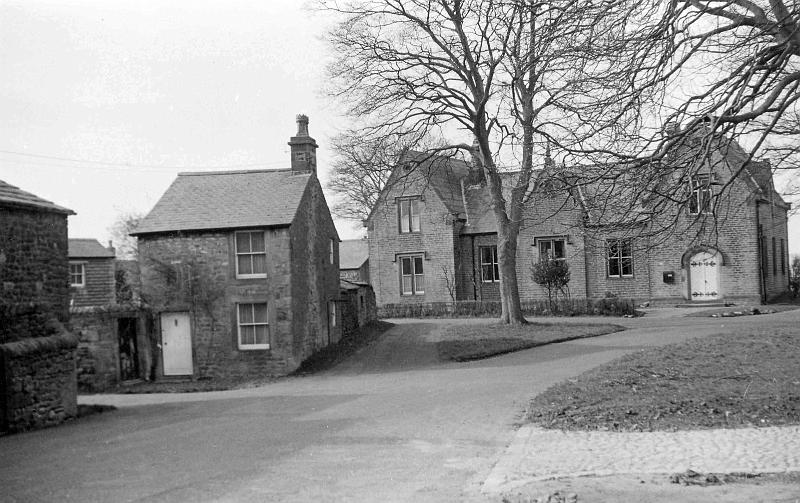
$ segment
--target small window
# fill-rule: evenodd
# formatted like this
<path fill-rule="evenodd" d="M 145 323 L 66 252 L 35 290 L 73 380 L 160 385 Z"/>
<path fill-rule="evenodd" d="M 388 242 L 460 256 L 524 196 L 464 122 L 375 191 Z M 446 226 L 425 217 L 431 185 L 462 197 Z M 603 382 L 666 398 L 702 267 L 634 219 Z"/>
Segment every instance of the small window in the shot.
<path fill-rule="evenodd" d="M 335 258 L 335 246 L 334 239 L 330 239 L 329 254 L 329 260 L 330 264 L 334 264 Z"/>
<path fill-rule="evenodd" d="M 776 276 L 777 274 L 777 255 L 776 238 L 772 236 L 772 257 L 773 275 Z"/>
<path fill-rule="evenodd" d="M 711 188 L 711 177 L 708 175 L 696 175 L 691 178 L 691 194 L 689 202 L 689 207 L 690 213 L 694 214 L 707 213 L 711 212 L 712 206 L 712 200 L 713 192 Z"/>
<path fill-rule="evenodd" d="M 401 295 L 420 295 L 424 294 L 424 281 L 423 258 L 422 254 L 413 256 L 406 256 L 400 257 L 401 275 Z"/>
<path fill-rule="evenodd" d="M 785 243 L 783 238 L 782 237 L 780 242 L 781 264 L 781 274 L 784 275 L 786 274 L 786 260 Z"/>
<path fill-rule="evenodd" d="M 236 260 L 236 274 L 237 278 L 262 278 L 266 277 L 266 250 L 265 235 L 263 231 L 235 232 Z"/>
<path fill-rule="evenodd" d="M 398 208 L 399 230 L 400 233 L 405 233 L 420 232 L 420 200 L 419 196 L 414 198 L 406 198 L 398 199 Z"/>
<path fill-rule="evenodd" d="M 565 259 L 565 241 L 562 239 L 537 239 L 539 251 L 539 257 L 542 261 L 550 259 L 557 260 Z"/>
<path fill-rule="evenodd" d="M 85 287 L 85 271 L 83 263 L 70 263 L 69 268 L 70 286 L 77 287 Z"/>
<path fill-rule="evenodd" d="M 482 282 L 499 282 L 499 266 L 497 256 L 497 246 L 487 246 L 485 247 L 480 247 L 481 271 Z"/>
<path fill-rule="evenodd" d="M 607 240 L 607 271 L 608 277 L 633 277 L 633 251 L 632 240 L 628 239 L 615 239 L 613 240 Z"/>
<path fill-rule="evenodd" d="M 238 326 L 238 346 L 240 350 L 261 349 L 269 349 L 269 327 L 266 303 L 244 303 L 242 304 L 237 304 Z"/>

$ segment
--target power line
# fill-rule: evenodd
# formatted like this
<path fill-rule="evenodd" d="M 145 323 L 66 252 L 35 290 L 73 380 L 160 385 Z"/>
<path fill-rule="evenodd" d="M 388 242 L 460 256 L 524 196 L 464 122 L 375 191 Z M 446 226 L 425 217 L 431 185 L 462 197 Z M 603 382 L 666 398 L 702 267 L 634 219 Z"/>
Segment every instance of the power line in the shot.
<path fill-rule="evenodd" d="M 147 164 L 125 163 L 103 161 L 62 157 L 42 154 L 37 154 L 4 150 L 0 150 L 0 154 L 6 154 L 38 159 L 72 163 L 91 164 L 101 169 L 120 167 L 135 169 L 172 170 L 199 170 L 245 168 L 250 167 L 262 167 L 273 166 L 281 164 L 288 164 L 288 161 L 276 161 L 268 162 L 222 165 L 212 165 L 202 166 L 194 165 L 172 166 Z M 80 167 L 61 164 L 49 164 L 52 167 Z M 0 158 L 0 161 L 11 162 L 18 162 L 12 159 L 4 159 Z M 49 165 L 41 162 L 35 164 L 45 165 Z M 34 162 L 26 161 L 32 164 Z"/>

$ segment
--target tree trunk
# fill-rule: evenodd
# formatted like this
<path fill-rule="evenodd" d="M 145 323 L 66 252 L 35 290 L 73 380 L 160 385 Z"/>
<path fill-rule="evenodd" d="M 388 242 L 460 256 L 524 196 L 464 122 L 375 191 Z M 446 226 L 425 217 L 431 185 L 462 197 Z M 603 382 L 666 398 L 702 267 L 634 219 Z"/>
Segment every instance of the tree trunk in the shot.
<path fill-rule="evenodd" d="M 499 264 L 501 297 L 501 323 L 520 325 L 527 323 L 522 313 L 520 297 L 518 287 L 516 269 L 517 233 L 516 229 L 509 229 L 510 225 L 498 226 L 498 260 Z"/>

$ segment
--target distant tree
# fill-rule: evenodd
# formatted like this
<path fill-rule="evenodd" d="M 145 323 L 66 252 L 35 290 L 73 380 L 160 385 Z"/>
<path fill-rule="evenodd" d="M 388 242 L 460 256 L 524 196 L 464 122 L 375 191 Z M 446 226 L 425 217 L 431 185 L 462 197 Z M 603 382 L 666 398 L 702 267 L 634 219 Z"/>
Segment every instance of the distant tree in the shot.
<path fill-rule="evenodd" d="M 360 221 L 365 220 L 376 203 L 379 195 L 387 182 L 392 171 L 411 148 L 423 148 L 431 143 L 429 139 L 422 138 L 413 132 L 388 134 L 384 136 L 368 137 L 356 130 L 351 130 L 334 137 L 332 141 L 332 148 L 335 156 L 332 167 L 332 174 L 327 186 L 338 196 L 332 207 L 333 214 L 341 218 Z"/>
<path fill-rule="evenodd" d="M 800 255 L 795 255 L 792 260 L 790 274 L 790 288 L 794 297 L 797 297 L 800 292 Z"/>
<path fill-rule="evenodd" d="M 108 231 L 115 249 L 118 258 L 123 259 L 136 259 L 138 255 L 136 238 L 130 235 L 144 218 L 143 214 L 135 212 L 127 212 L 118 214 L 114 222 L 108 229 Z"/>
<path fill-rule="evenodd" d="M 554 301 L 561 295 L 565 298 L 569 298 L 569 293 L 568 284 L 570 280 L 570 273 L 569 266 L 566 260 L 560 259 L 553 259 L 548 257 L 533 263 L 531 269 L 533 281 L 544 289 L 547 293 L 548 297 L 548 301 L 552 309 L 554 305 Z"/>

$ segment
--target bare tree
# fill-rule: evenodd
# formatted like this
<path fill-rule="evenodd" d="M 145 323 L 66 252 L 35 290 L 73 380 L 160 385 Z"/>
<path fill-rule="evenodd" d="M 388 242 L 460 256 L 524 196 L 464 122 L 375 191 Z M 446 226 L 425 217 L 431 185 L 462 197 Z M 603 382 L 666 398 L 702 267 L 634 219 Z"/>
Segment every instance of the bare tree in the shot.
<path fill-rule="evenodd" d="M 137 239 L 130 235 L 136 228 L 145 215 L 135 212 L 129 212 L 127 213 L 120 213 L 108 230 L 118 258 L 127 259 L 136 259 L 138 254 L 137 251 Z"/>
<path fill-rule="evenodd" d="M 348 113 L 366 126 L 359 131 L 363 138 L 378 138 L 409 131 L 442 139 L 456 133 L 462 141 L 445 142 L 428 153 L 470 152 L 483 169 L 498 231 L 498 255 L 502 311 L 501 322 L 524 323 L 517 283 L 516 263 L 517 241 L 523 218 L 523 206 L 529 202 L 535 155 L 541 156 L 545 142 L 577 150 L 592 137 L 604 136 L 608 142 L 630 117 L 626 110 L 636 103 L 619 97 L 617 90 L 630 79 L 617 68 L 628 68 L 615 59 L 617 41 L 626 28 L 624 12 L 614 7 L 617 1 L 589 2 L 573 0 L 542 2 L 526 0 L 355 0 L 349 1 L 321 0 L 322 7 L 343 17 L 328 37 L 338 58 L 329 68 L 332 95 L 348 105 Z"/>
<path fill-rule="evenodd" d="M 637 146 L 628 145 L 617 152 L 622 160 L 666 161 L 680 147 L 699 140 L 702 148 L 695 148 L 693 167 L 702 164 L 715 148 L 738 148 L 738 143 L 746 148 L 747 158 L 743 168 L 756 156 L 771 159 L 773 170 L 787 173 L 785 194 L 798 195 L 797 173 L 800 126 L 800 110 L 797 103 L 800 96 L 800 3 L 782 0 L 631 0 L 628 4 L 629 17 L 641 20 L 626 35 L 623 51 L 631 63 L 630 83 L 632 96 L 641 92 L 644 113 L 650 116 L 635 135 Z"/>

